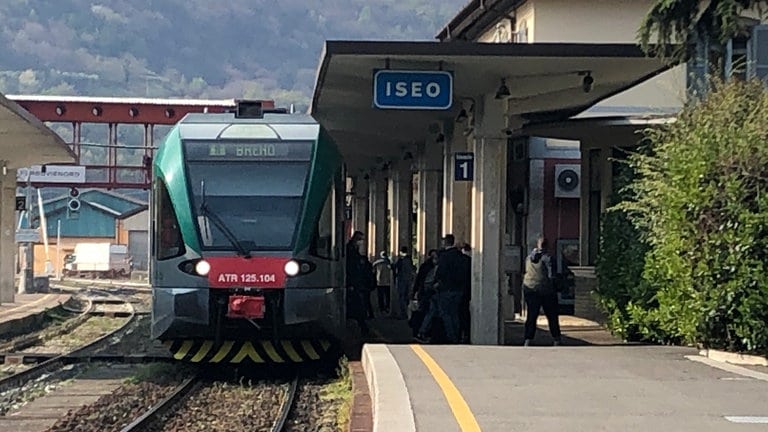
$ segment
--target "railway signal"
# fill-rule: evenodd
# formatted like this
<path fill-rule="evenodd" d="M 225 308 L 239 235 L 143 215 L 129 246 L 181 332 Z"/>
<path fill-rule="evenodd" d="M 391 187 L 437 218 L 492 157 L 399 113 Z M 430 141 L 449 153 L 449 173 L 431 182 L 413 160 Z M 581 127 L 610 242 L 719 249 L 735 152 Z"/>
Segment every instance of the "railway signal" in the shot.
<path fill-rule="evenodd" d="M 69 197 L 70 196 L 67 207 L 67 219 L 79 219 L 79 212 L 81 205 L 79 198 L 79 190 L 74 187 L 70 189 Z"/>

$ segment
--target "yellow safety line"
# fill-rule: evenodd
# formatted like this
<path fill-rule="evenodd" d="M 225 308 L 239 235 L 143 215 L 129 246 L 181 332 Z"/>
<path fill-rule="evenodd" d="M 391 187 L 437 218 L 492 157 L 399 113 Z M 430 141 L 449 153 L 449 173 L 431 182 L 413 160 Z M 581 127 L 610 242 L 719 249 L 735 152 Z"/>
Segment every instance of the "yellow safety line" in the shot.
<path fill-rule="evenodd" d="M 459 391 L 447 375 L 433 358 L 419 345 L 410 345 L 411 348 L 422 361 L 430 372 L 441 389 L 462 432 L 470 432 L 481 431 L 480 427 L 466 402 Z"/>

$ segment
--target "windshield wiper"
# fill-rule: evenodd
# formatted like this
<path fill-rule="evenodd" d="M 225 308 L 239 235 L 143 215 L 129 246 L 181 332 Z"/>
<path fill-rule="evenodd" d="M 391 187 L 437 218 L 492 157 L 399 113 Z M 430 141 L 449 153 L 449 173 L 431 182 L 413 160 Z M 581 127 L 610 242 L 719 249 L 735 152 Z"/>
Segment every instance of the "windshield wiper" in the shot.
<path fill-rule="evenodd" d="M 208 217 L 222 232 L 230 243 L 236 248 L 240 255 L 246 258 L 250 258 L 251 256 L 249 252 L 245 249 L 232 232 L 220 218 L 208 208 L 206 200 L 205 187 L 205 182 L 204 179 L 201 183 L 201 192 L 202 196 L 201 198 L 200 213 L 203 215 Z"/>

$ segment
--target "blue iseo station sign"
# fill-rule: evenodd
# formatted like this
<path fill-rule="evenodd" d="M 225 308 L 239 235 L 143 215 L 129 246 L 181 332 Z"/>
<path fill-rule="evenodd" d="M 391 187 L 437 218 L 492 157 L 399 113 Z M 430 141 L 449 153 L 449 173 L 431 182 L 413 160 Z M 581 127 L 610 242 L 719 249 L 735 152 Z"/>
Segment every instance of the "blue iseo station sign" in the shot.
<path fill-rule="evenodd" d="M 374 85 L 373 104 L 375 108 L 384 109 L 419 110 L 446 110 L 451 107 L 453 96 L 453 76 L 451 72 L 445 71 L 414 71 L 392 70 L 387 69 L 374 71 Z"/>

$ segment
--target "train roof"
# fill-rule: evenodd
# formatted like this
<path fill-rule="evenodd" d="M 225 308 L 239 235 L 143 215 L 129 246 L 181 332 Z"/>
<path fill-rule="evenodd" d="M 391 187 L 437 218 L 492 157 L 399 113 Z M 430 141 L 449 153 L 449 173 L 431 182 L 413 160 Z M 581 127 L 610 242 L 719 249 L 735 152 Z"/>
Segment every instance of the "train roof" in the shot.
<path fill-rule="evenodd" d="M 260 118 L 237 118 L 234 113 L 229 113 L 190 113 L 186 115 L 180 120 L 179 124 L 190 123 L 205 123 L 212 124 L 217 123 L 236 124 L 240 123 L 255 124 L 318 124 L 309 114 L 299 114 L 273 113 L 267 112 Z"/>
<path fill-rule="evenodd" d="M 189 113 L 178 122 L 179 138 L 187 140 L 245 139 L 311 140 L 316 140 L 319 134 L 320 126 L 311 116 L 304 114 L 266 113 L 261 118 L 237 118 L 234 113 Z"/>

